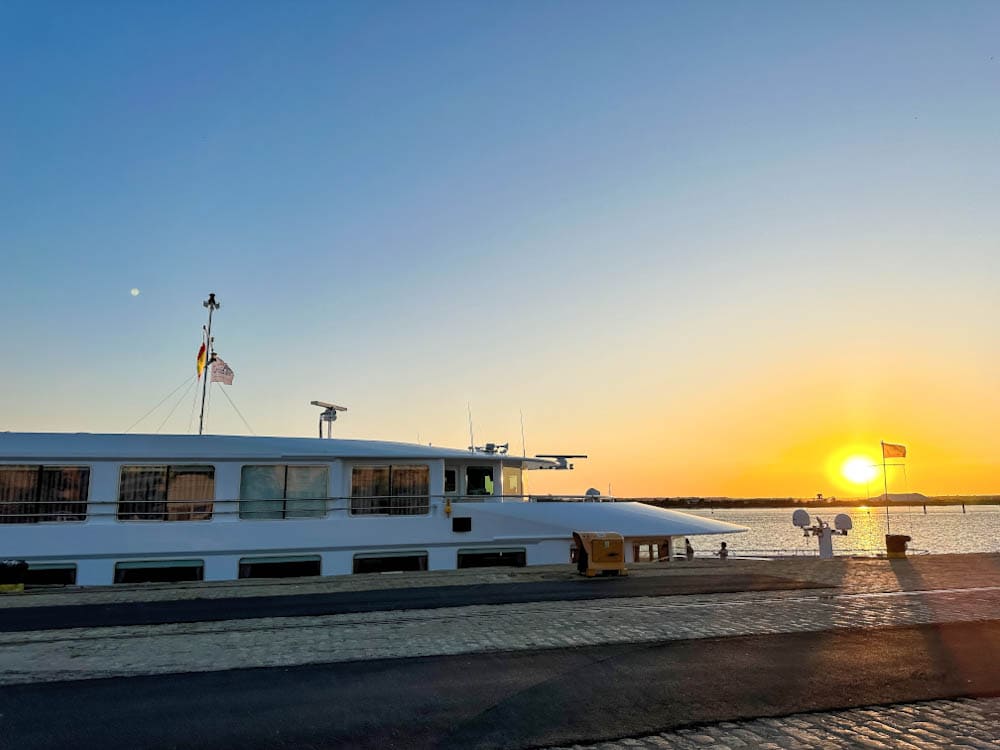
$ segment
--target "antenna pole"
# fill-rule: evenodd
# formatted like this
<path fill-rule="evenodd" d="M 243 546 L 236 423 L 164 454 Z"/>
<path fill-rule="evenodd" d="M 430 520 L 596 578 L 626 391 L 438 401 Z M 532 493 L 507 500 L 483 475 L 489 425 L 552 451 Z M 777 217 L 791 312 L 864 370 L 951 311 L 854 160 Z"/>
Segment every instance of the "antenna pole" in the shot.
<path fill-rule="evenodd" d="M 526 458 L 526 450 L 524 424 L 523 413 L 523 409 L 520 413 L 521 439 L 522 445 L 522 458 Z"/>
<path fill-rule="evenodd" d="M 199 435 L 203 434 L 205 403 L 207 391 L 207 387 L 211 371 L 211 365 L 215 358 L 214 343 L 211 333 L 212 319 L 214 310 L 219 309 L 221 305 L 216 301 L 214 293 L 210 293 L 208 299 L 202 303 L 208 310 L 208 322 L 206 332 L 206 365 L 203 374 L 204 379 L 199 422 Z"/>
<path fill-rule="evenodd" d="M 467 402 L 468 418 L 470 437 L 470 451 L 475 452 L 475 443 L 474 438 L 472 417 L 471 410 L 471 402 Z"/>

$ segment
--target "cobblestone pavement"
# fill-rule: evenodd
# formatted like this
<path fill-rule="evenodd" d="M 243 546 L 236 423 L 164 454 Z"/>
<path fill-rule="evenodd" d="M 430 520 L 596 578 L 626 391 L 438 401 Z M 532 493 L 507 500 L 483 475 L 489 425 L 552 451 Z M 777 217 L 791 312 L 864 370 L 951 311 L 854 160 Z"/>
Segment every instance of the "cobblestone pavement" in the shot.
<path fill-rule="evenodd" d="M 762 574 L 821 584 L 821 589 L 527 603 L 181 624 L 0 633 L 0 684 L 9 684 L 361 660 L 574 647 L 999 619 L 1000 615 L 1000 555 L 954 555 L 895 561 L 866 559 L 699 562 L 693 564 L 639 565 L 630 568 L 633 576 L 696 576 L 721 571 Z M 577 750 L 634 748 L 737 749 L 855 748 L 921 750 L 928 748 L 993 748 L 1000 745 L 1000 698 L 926 702 L 703 725 L 666 733 L 573 748 Z M 0 618 L 5 607 L 41 606 L 318 593 L 419 586 L 470 585 L 576 579 L 568 565 L 517 570 L 445 571 L 408 576 L 359 576 L 291 581 L 256 581 L 35 592 L 0 598 Z"/>
<path fill-rule="evenodd" d="M 723 637 L 997 619 L 1000 608 L 1000 586 L 938 591 L 840 594 L 793 591 L 611 599 L 474 606 L 437 609 L 163 625 L 56 630 L 0 634 L 0 684 L 332 662 L 379 658 L 395 658 Z"/>
<path fill-rule="evenodd" d="M 631 738 L 590 745 L 574 745 L 557 750 L 735 750 L 742 748 L 769 750 L 792 750 L 799 748 L 895 750 L 959 749 L 994 750 L 1000 743 L 1000 698 L 937 701 L 802 714 L 779 718 L 769 718 L 738 722 L 724 722 L 638 738 Z"/>

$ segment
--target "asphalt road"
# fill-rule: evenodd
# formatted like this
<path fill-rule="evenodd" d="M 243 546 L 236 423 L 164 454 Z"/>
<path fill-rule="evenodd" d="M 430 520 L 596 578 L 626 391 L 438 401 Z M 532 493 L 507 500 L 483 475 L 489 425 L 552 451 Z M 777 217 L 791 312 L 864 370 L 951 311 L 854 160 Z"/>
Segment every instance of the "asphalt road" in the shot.
<path fill-rule="evenodd" d="M 69 628 L 146 625 L 245 619 L 267 617 L 293 617 L 465 606 L 648 596 L 658 596 L 815 588 L 816 584 L 771 576 L 750 574 L 710 574 L 694 576 L 660 576 L 640 578 L 603 578 L 556 581 L 394 589 L 335 593 L 77 605 L 6 608 L 0 611 L 0 633 Z"/>
<path fill-rule="evenodd" d="M 204 747 L 213 750 L 261 748 L 521 748 L 618 738 L 658 732 L 690 724 L 926 699 L 1000 695 L 1000 620 L 927 626 L 726 638 L 573 649 L 343 663 L 284 669 L 264 669 L 0 687 L 0 747 L 24 750 L 65 747 L 119 749 Z"/>

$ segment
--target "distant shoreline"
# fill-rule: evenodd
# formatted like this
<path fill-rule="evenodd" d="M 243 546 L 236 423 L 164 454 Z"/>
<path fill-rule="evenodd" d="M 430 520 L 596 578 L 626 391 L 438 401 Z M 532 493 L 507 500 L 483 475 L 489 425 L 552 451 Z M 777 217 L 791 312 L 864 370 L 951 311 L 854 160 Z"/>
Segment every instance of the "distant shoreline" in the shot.
<path fill-rule="evenodd" d="M 755 509 L 799 507 L 812 508 L 856 508 L 871 507 L 885 508 L 886 502 L 882 496 L 870 499 L 810 498 L 703 498 L 691 497 L 629 498 L 658 507 L 676 509 Z M 989 496 L 947 496 L 927 497 L 923 499 L 890 499 L 889 507 L 962 506 L 1000 505 L 1000 495 Z"/>

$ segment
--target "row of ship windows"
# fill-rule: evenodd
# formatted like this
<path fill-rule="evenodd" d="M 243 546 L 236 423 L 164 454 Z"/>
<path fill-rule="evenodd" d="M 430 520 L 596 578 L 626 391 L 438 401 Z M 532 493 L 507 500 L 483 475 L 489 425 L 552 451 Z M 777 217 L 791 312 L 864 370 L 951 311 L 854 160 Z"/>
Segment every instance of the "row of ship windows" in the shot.
<path fill-rule="evenodd" d="M 204 562 L 200 560 L 170 560 L 162 561 L 116 562 L 114 580 L 116 584 L 135 583 L 201 581 L 204 576 Z M 317 576 L 321 575 L 320 555 L 300 555 L 300 556 L 243 558 L 239 561 L 238 578 L 275 578 Z M 427 551 L 410 551 L 390 554 L 369 553 L 355 555 L 353 562 L 353 574 L 419 571 L 427 570 Z M 457 568 L 501 567 L 523 567 L 527 564 L 525 548 L 506 548 L 479 550 L 458 550 Z M 74 585 L 76 581 L 76 564 L 47 563 L 29 565 L 24 582 L 27 586 L 62 585 Z"/>
<path fill-rule="evenodd" d="M 215 493 L 215 467 L 207 465 L 121 466 L 116 513 L 117 520 L 150 520 L 159 521 L 206 520 L 212 518 Z M 0 465 L 0 523 L 29 523 L 43 521 L 81 521 L 86 520 L 91 468 L 78 466 Z M 330 468 L 323 466 L 282 465 L 244 465 L 241 470 L 239 517 L 246 519 L 314 518 L 326 516 Z M 353 466 L 350 511 L 356 515 L 422 515 L 429 511 L 429 466 L 425 465 Z"/>

